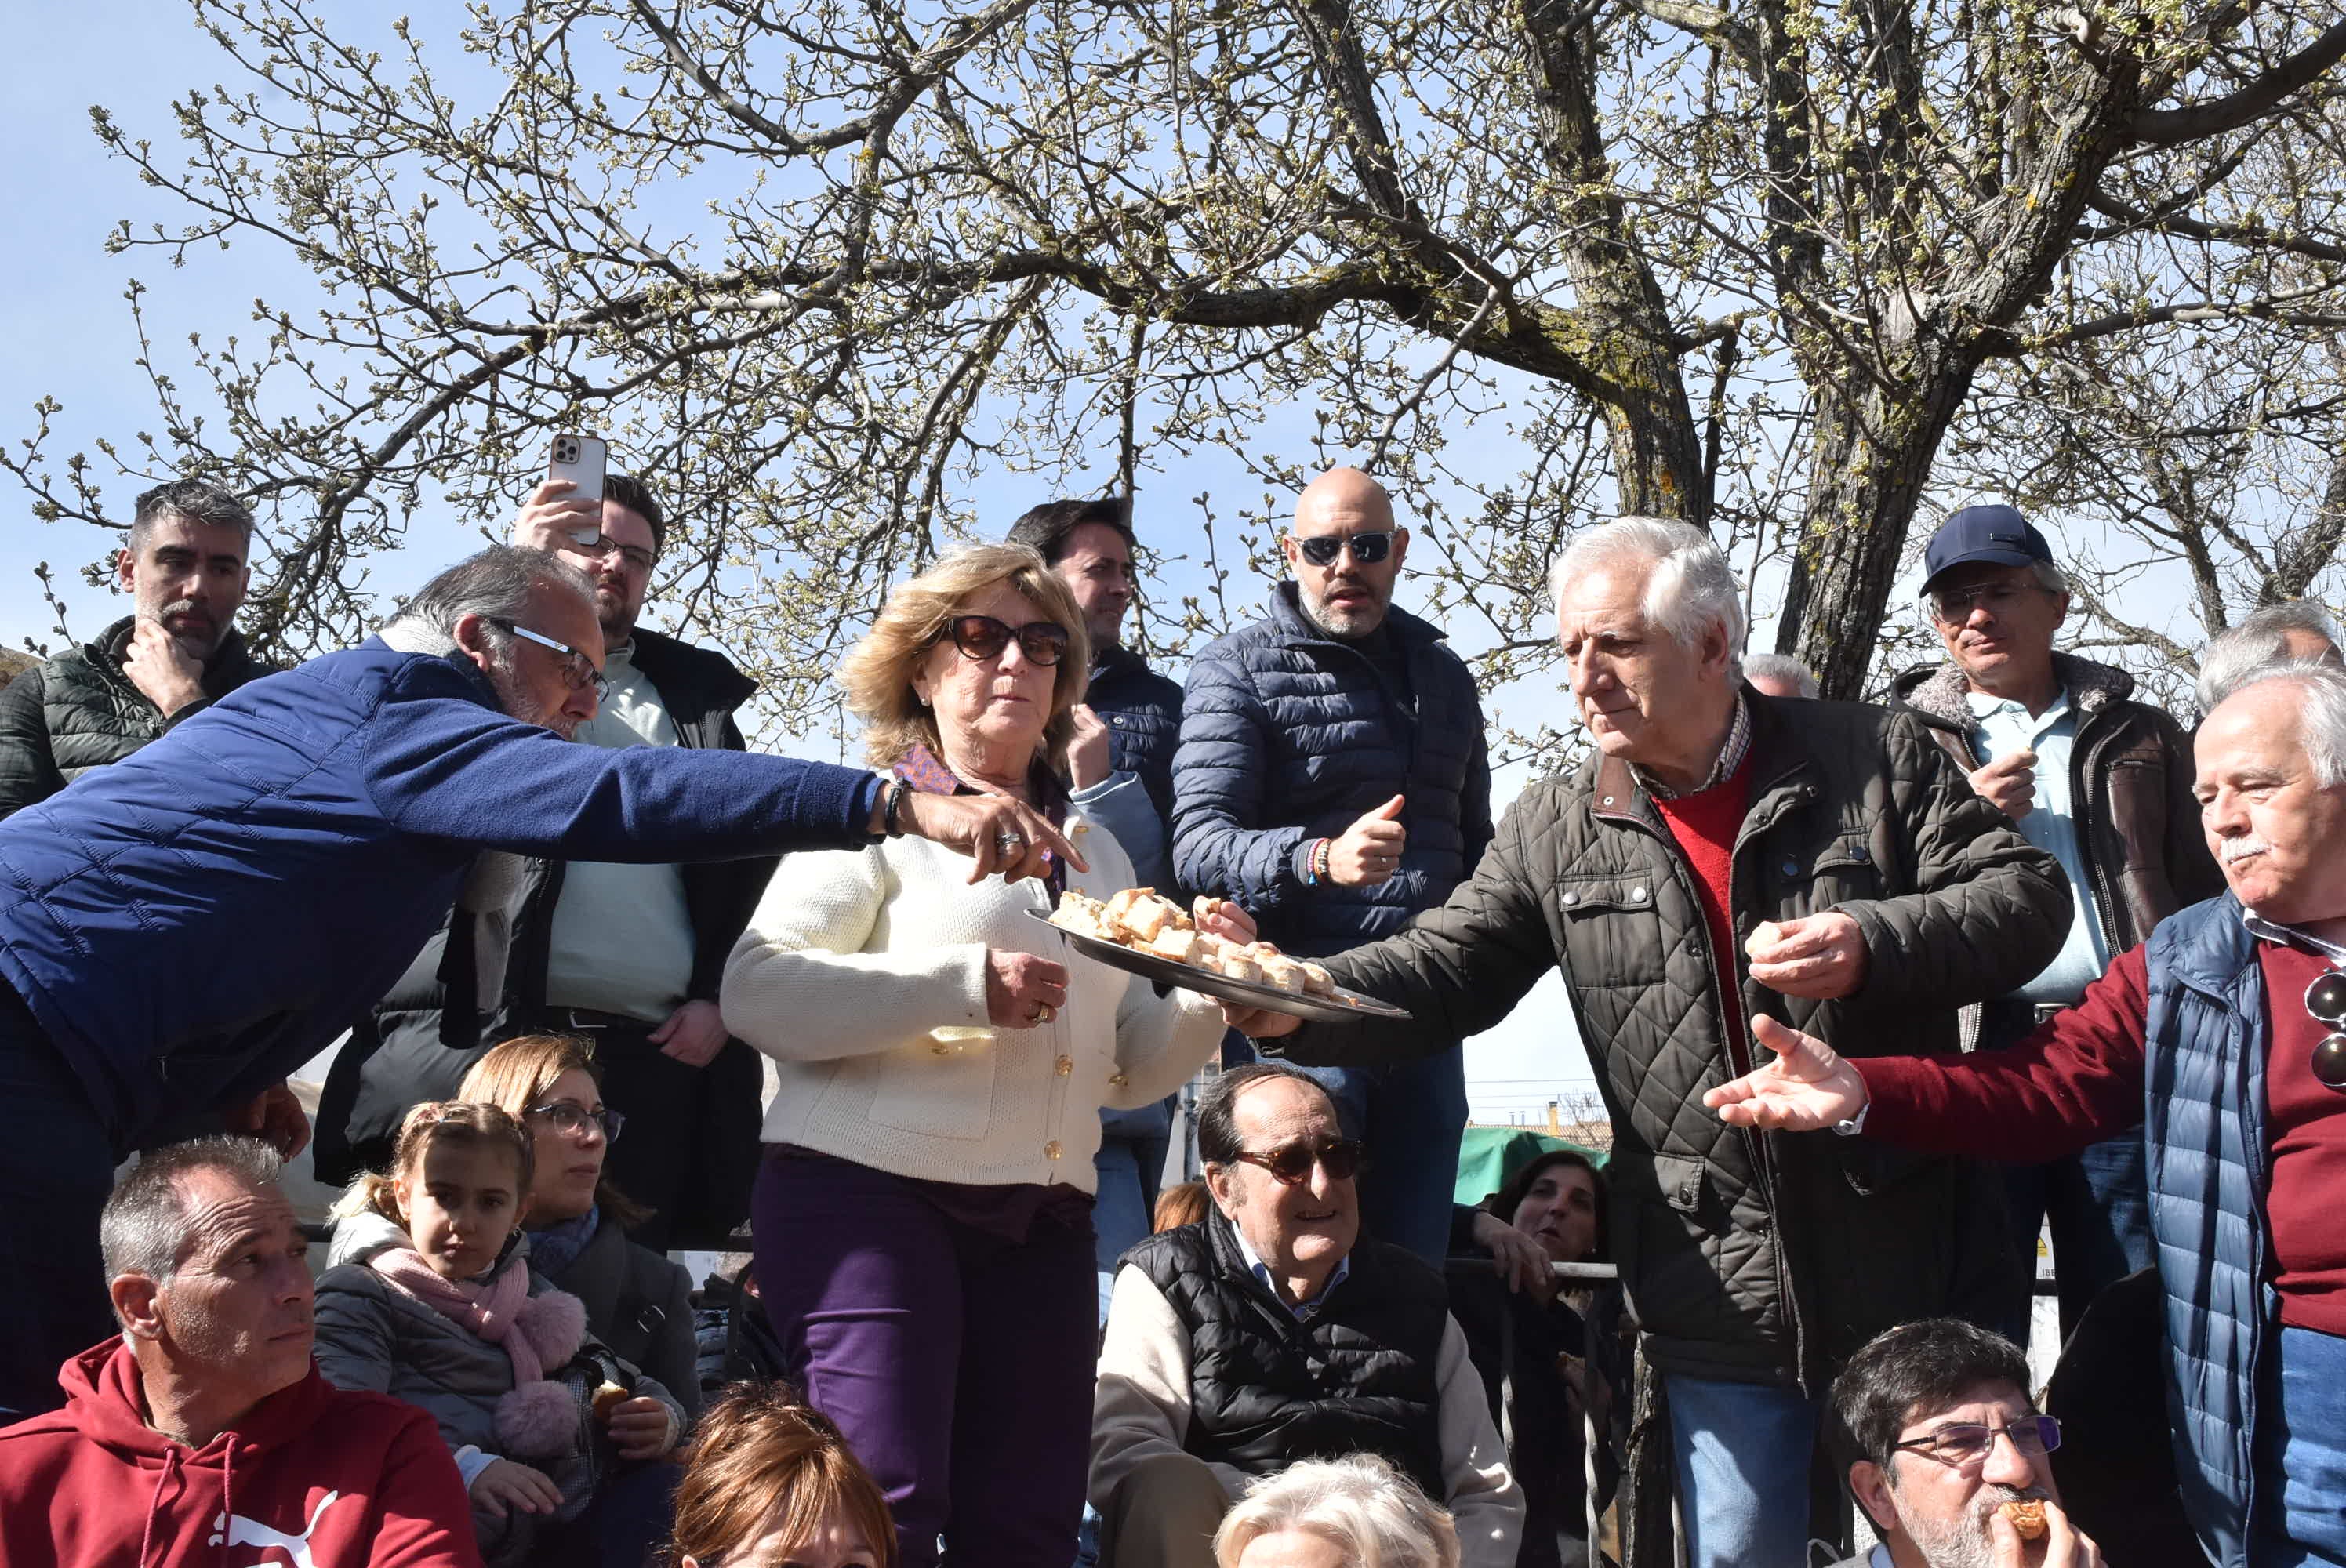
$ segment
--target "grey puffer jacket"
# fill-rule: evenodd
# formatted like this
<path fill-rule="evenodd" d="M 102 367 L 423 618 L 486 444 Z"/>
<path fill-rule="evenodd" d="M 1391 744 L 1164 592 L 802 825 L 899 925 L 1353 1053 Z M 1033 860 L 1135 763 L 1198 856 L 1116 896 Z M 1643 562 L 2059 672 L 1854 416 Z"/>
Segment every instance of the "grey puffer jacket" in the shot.
<path fill-rule="evenodd" d="M 411 1246 L 409 1235 L 386 1217 L 368 1213 L 342 1219 L 335 1226 L 327 1268 L 316 1284 L 316 1360 L 322 1375 L 337 1388 L 384 1392 L 429 1411 L 452 1451 L 473 1448 L 484 1456 L 504 1457 L 494 1424 L 497 1400 L 515 1385 L 510 1359 L 501 1346 L 477 1337 L 382 1277 L 367 1261 L 383 1250 Z M 566 1499 L 556 1519 L 570 1519 L 583 1509 L 604 1475 L 619 1461 L 587 1405 L 594 1390 L 607 1377 L 670 1406 L 679 1437 L 688 1419 L 678 1400 L 662 1384 L 615 1356 L 589 1333 L 567 1369 L 546 1368 L 546 1376 L 571 1387 L 580 1399 L 579 1443 L 566 1457 L 517 1459 L 549 1476 Z M 544 1517 L 510 1511 L 501 1519 L 475 1506 L 473 1519 L 484 1558 L 494 1568 L 526 1561 Z M 526 1237 L 516 1237 L 488 1278 L 528 1267 Z M 528 1294 L 535 1298 L 553 1292 L 555 1287 L 533 1273 Z M 466 1469 L 468 1484 L 478 1470 Z"/>
<path fill-rule="evenodd" d="M 271 670 L 252 658 L 241 634 L 230 629 L 208 662 L 200 683 L 205 696 L 167 717 L 125 675 L 122 663 L 137 618 L 124 616 L 87 645 L 67 651 L 27 671 L 0 693 L 0 820 L 55 794 L 83 775 L 128 756 L 226 694 Z"/>
<path fill-rule="evenodd" d="M 1848 1356 L 1881 1329 L 1921 1317 L 1980 1309 L 2009 1266 L 1988 1186 L 1969 1162 L 1908 1155 L 1858 1137 L 1767 1135 L 1724 1125 L 1700 1096 L 1732 1075 L 1721 1004 L 1693 872 L 1626 764 L 1598 757 L 1574 777 L 1533 783 L 1509 810 L 1474 878 L 1400 934 L 1331 961 L 1337 981 L 1409 1009 L 1415 1023 L 1309 1024 L 1284 1043 L 1286 1055 L 1311 1064 L 1372 1064 L 1423 1053 L 1498 1023 L 1550 965 L 1561 969 L 1612 1120 L 1612 1245 L 1654 1362 L 1665 1370 L 1749 1382 L 1795 1382 L 1818 1393 Z M 1958 1008 L 2004 993 L 2044 967 L 2065 932 L 2071 902 L 2060 868 L 1974 794 L 1915 718 L 1866 705 L 1771 700 L 1745 688 L 1752 707 L 1749 802 L 1733 854 L 1730 900 L 1741 1007 L 1816 1033 L 1850 1056 L 1953 1051 Z M 1865 936 L 1869 970 L 1854 994 L 1825 1003 L 1784 996 L 1750 982 L 1742 946 L 1757 924 L 1831 910 L 1849 913 Z"/>

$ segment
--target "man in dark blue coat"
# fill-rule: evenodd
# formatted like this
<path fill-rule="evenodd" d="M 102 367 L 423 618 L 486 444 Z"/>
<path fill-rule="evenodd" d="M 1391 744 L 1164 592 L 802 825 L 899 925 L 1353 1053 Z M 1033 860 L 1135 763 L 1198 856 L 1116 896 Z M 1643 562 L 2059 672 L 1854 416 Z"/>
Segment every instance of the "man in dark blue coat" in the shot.
<path fill-rule="evenodd" d="M 1068 769 L 1077 788 L 1096 781 L 1107 770 L 1133 775 L 1145 793 L 1118 791 L 1107 798 L 1117 809 L 1102 820 L 1131 859 L 1140 881 L 1171 892 L 1174 881 L 1169 859 L 1173 758 L 1178 737 L 1182 688 L 1122 644 L 1123 620 L 1134 599 L 1136 541 L 1126 499 L 1059 500 L 1031 509 L 1014 524 L 1005 542 L 1035 549 L 1068 586 L 1084 616 L 1094 655 L 1085 702 L 1075 708 L 1076 734 Z M 1103 1319 L 1115 1270 L 1124 1251 L 1150 1234 L 1159 1181 L 1169 1150 L 1175 1095 L 1148 1107 L 1102 1113 L 1102 1140 L 1094 1160 L 1099 1185 L 1093 1222 Z"/>
<path fill-rule="evenodd" d="M 1478 695 L 1471 674 L 1433 626 L 1390 604 L 1409 542 L 1382 486 L 1354 469 L 1338 467 L 1312 482 L 1299 498 L 1292 532 L 1281 543 L 1294 579 L 1275 588 L 1267 616 L 1208 646 L 1189 670 L 1175 775 L 1175 869 L 1186 888 L 1234 899 L 1255 915 L 1264 938 L 1298 955 L 1326 955 L 1402 930 L 1417 911 L 1440 904 L 1473 871 L 1492 836 L 1489 765 Z M 1336 1100 L 1349 1133 L 1368 1142 L 1372 1162 L 1362 1180 L 1362 1213 L 1373 1233 L 1437 1262 L 1445 1252 L 1459 1136 L 1466 1116 L 1462 1057 L 1455 1044 L 1404 1065 L 1312 1069 Z"/>
<path fill-rule="evenodd" d="M 389 987 L 462 896 L 511 881 L 514 855 L 657 863 L 864 845 L 884 831 L 910 831 L 974 853 L 977 873 L 1039 874 L 1045 850 L 1074 854 L 1035 813 L 993 797 L 910 796 L 860 770 L 716 750 L 565 745 L 597 708 L 603 653 L 591 585 L 576 569 L 541 551 L 498 546 L 441 574 L 376 638 L 239 688 L 148 746 L 0 825 L 0 1089 L 14 1123 L 0 1152 L 0 1421 L 56 1405 L 54 1369 L 107 1333 L 110 1317 L 95 1239 L 113 1167 L 133 1150 L 185 1135 L 191 1116 L 267 1135 L 288 1154 L 308 1141 L 307 1122 L 282 1080 Z"/>

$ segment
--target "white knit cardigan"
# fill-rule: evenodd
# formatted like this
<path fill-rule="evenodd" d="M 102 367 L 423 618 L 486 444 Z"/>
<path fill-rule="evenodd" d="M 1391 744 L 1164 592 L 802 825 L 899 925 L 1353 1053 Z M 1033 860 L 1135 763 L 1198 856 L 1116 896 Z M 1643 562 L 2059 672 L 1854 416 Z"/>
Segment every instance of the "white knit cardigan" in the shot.
<path fill-rule="evenodd" d="M 719 1002 L 728 1030 L 777 1062 L 780 1084 L 761 1135 L 907 1176 L 971 1184 L 1062 1183 L 1094 1192 L 1100 1109 L 1142 1107 L 1173 1092 L 1211 1055 L 1223 1031 L 1218 1004 L 1188 990 L 1159 996 L 1151 983 L 1079 955 L 1057 931 L 1029 917 L 1052 901 L 1036 881 L 968 882 L 969 857 L 910 836 L 856 850 L 786 854 L 725 969 Z M 1053 1022 L 1026 1029 L 993 1028 L 990 1039 L 936 1038 L 934 1029 L 988 1029 L 985 959 L 989 948 L 1048 956 L 1069 969 L 1068 1000 Z M 1090 866 L 1071 883 L 1102 899 L 1131 882 L 1131 864 L 1110 833 L 1071 813 L 1067 830 Z"/>

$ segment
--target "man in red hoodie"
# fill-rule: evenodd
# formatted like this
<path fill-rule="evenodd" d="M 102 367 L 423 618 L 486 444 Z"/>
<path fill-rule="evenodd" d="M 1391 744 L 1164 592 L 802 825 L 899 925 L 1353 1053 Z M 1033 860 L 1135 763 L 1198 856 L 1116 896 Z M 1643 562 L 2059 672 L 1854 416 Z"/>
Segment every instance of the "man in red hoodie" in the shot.
<path fill-rule="evenodd" d="M 381 1394 L 337 1391 L 312 1367 L 312 1291 L 303 1235 L 278 1183 L 280 1156 L 254 1138 L 209 1137 L 148 1154 L 115 1190 L 103 1211 L 101 1235 L 112 1304 L 124 1332 L 73 1359 L 61 1371 L 66 1407 L 0 1431 L 0 1568 L 480 1568 L 463 1482 L 427 1412 Z"/>

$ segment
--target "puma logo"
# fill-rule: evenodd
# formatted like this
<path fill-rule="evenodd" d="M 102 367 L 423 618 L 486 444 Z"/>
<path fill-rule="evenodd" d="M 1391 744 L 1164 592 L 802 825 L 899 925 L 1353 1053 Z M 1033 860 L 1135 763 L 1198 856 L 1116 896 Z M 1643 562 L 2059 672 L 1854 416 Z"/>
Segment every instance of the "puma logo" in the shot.
<path fill-rule="evenodd" d="M 213 1530 L 222 1532 L 212 1535 L 207 1544 L 259 1547 L 262 1557 L 255 1561 L 265 1561 L 271 1551 L 284 1552 L 291 1568 L 317 1568 L 309 1543 L 323 1513 L 339 1499 L 339 1492 L 329 1492 L 318 1502 L 304 1531 L 298 1536 L 289 1535 L 242 1516 L 225 1513 L 216 1516 Z"/>

